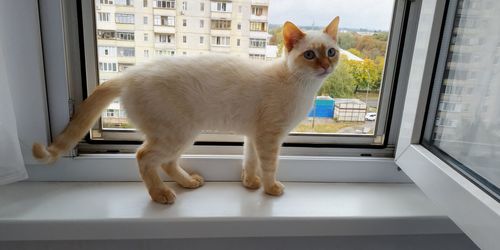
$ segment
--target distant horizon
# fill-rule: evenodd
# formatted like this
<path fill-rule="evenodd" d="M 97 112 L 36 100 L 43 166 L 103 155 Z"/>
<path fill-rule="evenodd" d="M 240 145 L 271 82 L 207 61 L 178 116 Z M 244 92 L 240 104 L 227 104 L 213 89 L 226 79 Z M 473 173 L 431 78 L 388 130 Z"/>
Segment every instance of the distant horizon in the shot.
<path fill-rule="evenodd" d="M 344 27 L 340 27 L 339 29 L 341 30 L 356 31 L 376 32 L 389 32 L 389 30 L 372 29 L 366 28 L 362 28 Z M 269 23 L 269 27 L 272 28 L 278 27 L 283 25 L 284 24 Z M 313 26 L 309 25 L 296 25 L 300 28 L 310 28 Z M 314 27 L 319 30 L 320 29 L 323 27 L 316 25 Z"/>
<path fill-rule="evenodd" d="M 282 25 L 286 21 L 290 21 L 299 26 L 311 26 L 324 27 L 336 16 L 340 16 L 340 29 L 364 29 L 372 31 L 389 31 L 395 0 L 381 0 L 374 2 L 371 0 L 352 0 L 348 1 L 342 0 L 308 0 L 305 4 L 303 0 L 273 0 L 269 0 L 268 24 Z"/>

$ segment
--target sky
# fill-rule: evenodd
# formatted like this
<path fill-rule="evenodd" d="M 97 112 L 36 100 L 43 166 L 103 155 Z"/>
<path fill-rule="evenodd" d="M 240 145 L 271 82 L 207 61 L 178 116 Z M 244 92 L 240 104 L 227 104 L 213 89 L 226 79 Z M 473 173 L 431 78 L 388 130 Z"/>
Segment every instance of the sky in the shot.
<path fill-rule="evenodd" d="M 340 28 L 365 28 L 375 30 L 389 30 L 393 10 L 394 0 L 270 0 L 269 9 L 269 24 L 281 24 L 287 21 L 291 21 L 297 25 L 304 26 L 310 26 L 314 22 L 315 26 L 324 27 L 336 16 L 340 16 Z"/>

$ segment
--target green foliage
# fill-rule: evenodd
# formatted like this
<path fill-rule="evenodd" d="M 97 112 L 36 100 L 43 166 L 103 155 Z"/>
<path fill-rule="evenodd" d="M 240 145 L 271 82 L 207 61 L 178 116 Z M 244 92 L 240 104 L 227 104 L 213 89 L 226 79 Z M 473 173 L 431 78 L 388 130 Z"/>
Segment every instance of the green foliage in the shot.
<path fill-rule="evenodd" d="M 382 75 L 384 63 L 384 59 L 379 57 L 377 60 L 365 59 L 362 61 L 355 61 L 351 60 L 346 62 L 349 66 L 350 72 L 356 83 L 356 89 L 373 90 L 377 90 L 380 88 L 380 84 L 382 79 Z"/>
<path fill-rule="evenodd" d="M 269 41 L 269 44 L 272 45 L 277 45 L 278 47 L 278 52 L 277 56 L 280 57 L 281 57 L 283 50 L 284 45 L 283 36 L 283 26 L 280 26 L 270 31 L 271 37 Z"/>
<path fill-rule="evenodd" d="M 349 52 L 361 58 L 365 57 L 364 56 L 360 51 L 354 48 L 351 48 L 347 50 Z"/>
<path fill-rule="evenodd" d="M 354 78 L 351 72 L 350 66 L 346 57 L 344 55 L 340 61 L 334 73 L 329 76 L 324 82 L 318 94 L 323 95 L 328 95 L 335 98 L 349 98 L 354 96 L 355 91 L 357 83 Z"/>
<path fill-rule="evenodd" d="M 382 32 L 378 32 L 374 34 L 373 33 L 373 38 L 378 39 L 376 40 L 387 42 L 388 38 L 388 32 L 384 32 L 386 31 Z"/>
<path fill-rule="evenodd" d="M 345 50 L 348 50 L 356 46 L 356 40 L 355 35 L 351 32 L 339 32 L 338 35 L 338 44 L 340 47 L 341 48 Z"/>

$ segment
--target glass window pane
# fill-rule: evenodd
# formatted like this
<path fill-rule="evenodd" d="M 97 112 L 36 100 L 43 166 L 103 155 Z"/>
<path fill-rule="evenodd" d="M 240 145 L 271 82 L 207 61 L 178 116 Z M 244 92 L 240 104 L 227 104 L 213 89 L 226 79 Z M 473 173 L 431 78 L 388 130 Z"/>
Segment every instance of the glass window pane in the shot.
<path fill-rule="evenodd" d="M 500 184 L 500 165 L 498 161 L 500 157 L 500 35 L 499 25 L 500 21 L 500 1 L 459 0 L 453 27 L 449 49 L 437 107 L 436 116 L 431 137 L 432 144 L 460 163 L 460 165 L 477 174 L 498 188 Z"/>
<path fill-rule="evenodd" d="M 192 5 L 187 1 L 165 0 L 142 1 L 121 0 L 119 1 L 95 0 L 97 45 L 103 48 L 98 50 L 99 72 L 100 83 L 119 74 L 129 67 L 159 57 L 217 53 L 232 54 L 258 61 L 274 61 L 283 56 L 282 24 L 289 19 L 305 30 L 314 30 L 321 31 L 337 14 L 341 17 L 338 43 L 341 49 L 341 61 L 335 73 L 329 76 L 320 90 L 312 108 L 307 117 L 294 129 L 293 133 L 304 134 L 340 134 L 373 135 L 376 126 L 380 91 L 393 8 L 395 0 L 381 0 L 374 6 L 370 0 L 354 0 L 347 3 L 345 0 L 320 0 L 309 2 L 298 0 L 290 0 L 285 3 L 278 0 L 202 0 Z M 131 128 L 125 117 L 120 110 L 120 118 L 104 119 L 103 128 Z M 120 103 L 115 103 L 113 109 L 121 110 Z M 332 10 L 331 6 L 339 6 Z"/>

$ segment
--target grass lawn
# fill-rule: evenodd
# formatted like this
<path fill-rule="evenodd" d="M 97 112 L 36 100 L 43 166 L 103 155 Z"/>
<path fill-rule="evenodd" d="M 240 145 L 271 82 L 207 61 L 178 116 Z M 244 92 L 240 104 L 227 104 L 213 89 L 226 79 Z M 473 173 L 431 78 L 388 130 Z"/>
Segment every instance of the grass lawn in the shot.
<path fill-rule="evenodd" d="M 312 127 L 312 123 L 309 121 L 300 124 L 291 132 L 305 132 L 326 133 L 334 133 L 338 131 L 343 128 L 355 126 L 362 124 L 364 122 L 343 122 L 321 123 L 315 123 L 315 125 L 313 129 Z"/>

